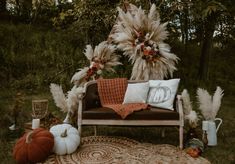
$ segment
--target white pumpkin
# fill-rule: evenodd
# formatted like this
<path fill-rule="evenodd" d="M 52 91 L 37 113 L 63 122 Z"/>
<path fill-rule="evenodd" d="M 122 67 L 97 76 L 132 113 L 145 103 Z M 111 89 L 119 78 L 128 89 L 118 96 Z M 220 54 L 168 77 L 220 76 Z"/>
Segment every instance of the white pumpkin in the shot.
<path fill-rule="evenodd" d="M 70 154 L 74 152 L 76 150 L 80 143 L 80 136 L 78 130 L 70 125 L 71 124 L 58 124 L 60 125 L 56 125 L 50 128 L 50 132 L 53 134 L 54 138 L 54 146 L 53 150 L 56 154 L 61 155 Z"/>

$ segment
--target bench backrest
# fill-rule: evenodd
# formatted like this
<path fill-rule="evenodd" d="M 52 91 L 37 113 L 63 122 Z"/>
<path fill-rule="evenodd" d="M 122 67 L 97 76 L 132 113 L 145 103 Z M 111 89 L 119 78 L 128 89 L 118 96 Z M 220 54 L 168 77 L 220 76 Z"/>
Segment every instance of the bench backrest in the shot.
<path fill-rule="evenodd" d="M 86 83 L 85 88 L 85 95 L 83 99 L 83 110 L 87 110 L 93 108 L 101 107 L 101 105 L 99 96 L 98 91 L 97 81 L 89 81 L 91 82 Z M 128 83 L 136 83 L 147 82 L 145 81 L 140 81 L 128 80 Z"/>
<path fill-rule="evenodd" d="M 93 108 L 101 107 L 101 105 L 99 97 L 97 83 L 95 82 L 91 83 L 88 83 L 88 85 L 86 85 L 86 90 L 85 95 L 83 99 L 83 108 L 84 106 L 83 110 L 85 110 Z"/>
<path fill-rule="evenodd" d="M 85 94 L 83 100 L 83 110 L 87 110 L 93 108 L 97 108 L 101 107 L 101 104 L 98 92 L 98 88 L 97 83 L 96 81 L 91 81 L 87 83 L 86 82 L 85 89 Z M 134 83 L 147 82 L 145 81 L 133 81 L 129 80 L 128 83 Z M 175 110 L 176 100 L 175 98 L 174 104 L 174 108 Z"/>

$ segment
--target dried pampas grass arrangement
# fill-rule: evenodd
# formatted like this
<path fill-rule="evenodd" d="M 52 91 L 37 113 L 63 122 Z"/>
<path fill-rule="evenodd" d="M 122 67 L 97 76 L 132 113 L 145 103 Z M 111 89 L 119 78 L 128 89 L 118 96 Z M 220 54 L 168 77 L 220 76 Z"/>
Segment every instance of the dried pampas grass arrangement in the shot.
<path fill-rule="evenodd" d="M 147 15 L 141 7 L 137 8 L 134 4 L 129 4 L 129 8 L 126 13 L 120 8 L 118 8 L 119 15 L 118 16 L 118 20 L 114 26 L 114 33 L 110 36 L 113 42 L 117 44 L 117 48 L 124 51 L 124 55 L 128 56 L 134 65 L 132 70 L 132 74 L 131 79 L 136 80 L 162 79 L 170 74 L 171 77 L 176 69 L 175 65 L 178 60 L 177 56 L 170 52 L 170 46 L 163 41 L 167 39 L 168 33 L 166 30 L 167 23 L 160 24 L 160 20 L 159 13 L 157 12 L 155 4 L 152 5 L 148 14 Z"/>
<path fill-rule="evenodd" d="M 221 101 L 224 94 L 222 89 L 218 86 L 217 86 L 216 90 L 213 96 L 209 94 L 207 90 L 200 88 L 198 88 L 197 92 L 197 96 L 199 105 L 199 109 L 200 109 L 203 116 L 205 120 L 209 120 L 214 121 L 219 110 L 221 105 Z"/>
<path fill-rule="evenodd" d="M 73 87 L 69 92 L 68 90 L 67 95 L 64 94 L 61 86 L 53 83 L 51 84 L 50 85 L 50 90 L 52 94 L 54 101 L 57 107 L 61 109 L 61 111 L 65 113 L 71 111 L 73 112 L 74 111 L 70 109 L 76 109 L 77 107 L 78 99 L 77 95 L 81 92 L 81 87 L 73 86 Z"/>
<path fill-rule="evenodd" d="M 183 102 L 183 109 L 185 116 L 185 120 L 188 120 L 189 122 L 189 126 L 192 128 L 196 128 L 198 125 L 199 117 L 198 119 L 198 114 L 193 110 L 191 100 L 190 102 L 190 97 L 188 92 L 187 89 L 184 89 L 182 93 L 181 94 Z"/>
<path fill-rule="evenodd" d="M 56 105 L 56 106 L 60 108 L 62 112 L 67 112 L 68 110 L 68 108 L 66 100 L 67 99 L 65 95 L 64 94 L 63 90 L 61 86 L 53 83 L 51 83 L 50 86 L 50 91 L 52 94 L 52 96 Z"/>
<path fill-rule="evenodd" d="M 82 69 L 74 74 L 71 80 L 74 84 L 79 85 L 83 84 L 88 81 L 94 79 L 96 79 L 101 76 L 101 75 L 103 71 L 111 72 L 115 72 L 115 70 L 113 68 L 114 66 L 121 65 L 120 61 L 119 63 L 119 56 L 116 54 L 115 53 L 116 49 L 114 45 L 108 44 L 107 40 L 100 43 L 100 44 L 96 46 L 94 50 L 93 49 L 91 45 L 87 45 L 84 53 L 86 57 L 90 62 L 90 66 Z"/>
<path fill-rule="evenodd" d="M 184 89 L 182 93 L 181 94 L 183 102 L 184 113 L 187 115 L 192 111 L 192 103 L 191 103 L 189 94 L 187 90 L 188 89 Z"/>
<path fill-rule="evenodd" d="M 55 103 L 57 107 L 59 107 L 63 112 L 67 112 L 67 115 L 64 122 L 68 123 L 70 119 L 72 114 L 77 110 L 78 104 L 78 94 L 82 93 L 84 84 L 88 81 L 98 78 L 102 75 L 103 71 L 114 72 L 116 71 L 112 67 L 122 64 L 117 60 L 119 60 L 119 56 L 115 54 L 115 50 L 116 50 L 115 46 L 109 44 L 105 41 L 103 41 L 98 46 L 97 45 L 93 51 L 93 49 L 91 45 L 87 45 L 84 54 L 91 64 L 87 67 L 85 67 L 78 72 L 76 72 L 73 76 L 71 80 L 74 84 L 73 88 L 69 91 L 68 91 L 66 96 L 63 91 L 61 86 L 52 83 L 50 86 L 50 90 L 52 94 Z"/>

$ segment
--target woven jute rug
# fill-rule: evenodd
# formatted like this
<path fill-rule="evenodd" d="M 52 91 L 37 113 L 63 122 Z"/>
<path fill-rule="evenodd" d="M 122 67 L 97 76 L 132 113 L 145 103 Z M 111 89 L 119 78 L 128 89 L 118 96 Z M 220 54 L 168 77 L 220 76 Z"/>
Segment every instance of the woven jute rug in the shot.
<path fill-rule="evenodd" d="M 126 138 L 115 137 L 101 136 L 91 136 L 82 138 L 81 144 L 77 151 L 72 154 L 60 156 L 56 155 L 51 155 L 45 163 L 46 164 L 209 164 L 210 162 L 204 158 L 201 157 L 197 158 L 192 158 L 182 150 L 174 146 L 165 144 L 160 145 L 146 144 L 140 143 L 134 140 Z"/>

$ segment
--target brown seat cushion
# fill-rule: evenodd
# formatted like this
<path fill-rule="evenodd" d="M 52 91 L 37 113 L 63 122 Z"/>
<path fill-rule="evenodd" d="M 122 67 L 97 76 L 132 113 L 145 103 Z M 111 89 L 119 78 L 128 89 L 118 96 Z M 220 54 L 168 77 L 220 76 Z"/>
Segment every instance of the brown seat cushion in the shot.
<path fill-rule="evenodd" d="M 154 108 L 154 111 L 152 110 L 153 108 L 149 109 L 151 110 L 145 110 L 137 111 L 126 117 L 125 120 L 179 120 L 179 113 L 175 111 L 167 110 L 166 109 Z M 122 120 L 121 116 L 117 114 L 116 113 L 116 112 L 109 108 L 103 107 L 99 107 L 101 108 L 92 108 L 88 110 L 83 111 L 82 115 L 82 119 L 94 119 L 113 120 Z"/>

